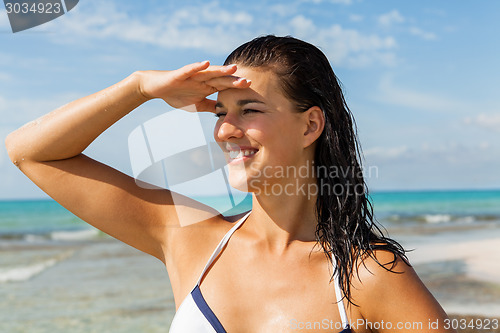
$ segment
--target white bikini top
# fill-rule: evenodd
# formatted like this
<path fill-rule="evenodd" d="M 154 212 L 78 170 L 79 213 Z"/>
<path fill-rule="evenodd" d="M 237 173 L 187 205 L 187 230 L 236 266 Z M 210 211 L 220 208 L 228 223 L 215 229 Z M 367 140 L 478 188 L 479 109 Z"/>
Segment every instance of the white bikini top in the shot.
<path fill-rule="evenodd" d="M 251 212 L 249 212 L 228 231 L 217 246 L 201 273 L 197 283 L 190 293 L 186 297 L 181 304 L 176 313 L 170 327 L 169 333 L 226 333 L 226 331 L 201 294 L 200 285 L 201 281 L 207 270 L 223 249 L 232 235 L 245 221 Z M 334 282 L 337 302 L 344 330 L 339 333 L 346 333 L 351 332 L 348 323 L 346 312 L 342 300 L 342 294 L 338 282 L 337 276 Z"/>

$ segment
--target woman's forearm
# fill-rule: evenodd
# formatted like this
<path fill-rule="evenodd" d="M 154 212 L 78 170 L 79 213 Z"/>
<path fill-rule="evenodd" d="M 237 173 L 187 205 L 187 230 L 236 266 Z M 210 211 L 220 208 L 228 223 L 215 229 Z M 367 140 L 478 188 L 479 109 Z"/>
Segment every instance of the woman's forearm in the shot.
<path fill-rule="evenodd" d="M 9 156 L 14 163 L 19 166 L 25 161 L 35 161 L 40 162 L 67 159 L 78 155 L 103 132 L 113 124 L 134 109 L 148 100 L 141 92 L 139 86 L 139 74 L 135 73 L 116 84 L 92 95 L 79 99 L 61 107 L 26 125 L 11 133 L 6 139 L 6 145 Z"/>
<path fill-rule="evenodd" d="M 150 99 L 160 98 L 173 107 L 180 108 L 190 105 L 196 105 L 196 110 L 214 112 L 216 102 L 205 98 L 216 92 L 232 88 L 246 88 L 250 86 L 250 81 L 232 75 L 236 70 L 236 65 L 224 66 L 209 66 L 209 61 L 187 65 L 175 71 L 138 71 L 116 84 L 97 93 L 77 100 L 59 108 L 35 121 L 31 122 L 10 134 L 6 139 L 7 150 L 10 158 L 18 166 L 26 162 L 44 162 L 62 160 L 77 156 L 105 130 L 138 106 Z"/>

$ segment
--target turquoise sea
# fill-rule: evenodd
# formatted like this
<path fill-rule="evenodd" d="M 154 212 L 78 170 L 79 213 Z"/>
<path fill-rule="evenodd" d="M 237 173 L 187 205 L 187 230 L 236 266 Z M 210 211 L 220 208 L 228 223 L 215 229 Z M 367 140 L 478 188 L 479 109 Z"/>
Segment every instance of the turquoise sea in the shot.
<path fill-rule="evenodd" d="M 500 190 L 474 190 L 446 191 L 415 191 L 373 192 L 371 196 L 375 214 L 379 222 L 386 227 L 400 227 L 416 225 L 427 225 L 431 227 L 435 225 L 456 225 L 490 223 L 500 223 Z M 74 237 L 89 235 L 92 228 L 69 212 L 53 200 L 18 200 L 14 201 L 0 201 L 0 239 L 16 239 L 28 241 L 32 239 L 43 238 L 47 239 L 56 238 L 71 238 L 72 232 Z M 251 209 L 251 202 L 249 196 L 235 208 L 233 212 L 239 212 Z M 217 208 L 220 201 L 225 199 L 221 197 L 200 198 L 202 202 Z"/>
<path fill-rule="evenodd" d="M 493 221 L 500 222 L 500 190 L 476 190 L 444 191 L 423 191 L 401 192 L 376 192 L 371 195 L 373 200 L 375 214 L 380 221 L 385 225 L 390 226 L 396 224 L 401 226 L 418 223 L 436 224 L 443 223 L 454 224 L 473 223 L 479 223 Z"/>
<path fill-rule="evenodd" d="M 0 332 L 131 332 L 166 332 L 175 313 L 175 305 L 165 266 L 156 259 L 102 234 L 79 219 L 52 200 L 18 200 L 14 201 L 0 201 L 0 300 Z M 496 306 L 500 291 L 497 285 L 468 280 L 465 267 L 468 261 L 446 258 L 455 252 L 454 247 L 472 241 L 489 242 L 500 237 L 500 190 L 463 191 L 375 192 L 371 194 L 376 217 L 389 233 L 404 245 L 425 251 L 424 244 L 444 249 L 437 252 L 444 258 L 428 263 L 417 259 L 415 269 L 446 309 L 465 313 L 500 314 L 500 307 Z M 199 200 L 213 207 L 221 206 L 228 199 L 221 197 L 204 197 Z M 251 209 L 251 201 L 247 199 L 233 210 L 239 212 Z"/>

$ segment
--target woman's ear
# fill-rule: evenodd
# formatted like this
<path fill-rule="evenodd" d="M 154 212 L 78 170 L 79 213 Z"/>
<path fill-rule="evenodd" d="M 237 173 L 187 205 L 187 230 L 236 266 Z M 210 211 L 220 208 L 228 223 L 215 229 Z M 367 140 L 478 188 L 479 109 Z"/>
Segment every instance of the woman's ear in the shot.
<path fill-rule="evenodd" d="M 307 127 L 306 131 L 304 133 L 304 148 L 309 146 L 316 141 L 323 131 L 325 123 L 325 118 L 322 110 L 318 106 L 314 106 L 305 111 L 303 115 L 305 119 Z"/>

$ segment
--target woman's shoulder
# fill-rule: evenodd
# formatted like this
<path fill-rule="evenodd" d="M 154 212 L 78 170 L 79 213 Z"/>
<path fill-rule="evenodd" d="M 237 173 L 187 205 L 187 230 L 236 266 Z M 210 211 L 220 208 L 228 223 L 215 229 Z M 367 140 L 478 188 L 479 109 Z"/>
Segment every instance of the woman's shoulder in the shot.
<path fill-rule="evenodd" d="M 224 236 L 246 213 L 230 216 L 224 216 L 221 214 L 215 214 L 207 215 L 201 214 L 196 217 L 190 216 L 190 223 L 183 223 L 181 218 L 179 218 L 179 225 L 173 227 L 170 233 L 169 245 L 166 252 L 167 264 L 167 268 L 169 265 L 176 270 L 187 271 L 191 270 L 196 271 L 198 266 L 203 266 Z"/>
<path fill-rule="evenodd" d="M 238 216 L 224 216 L 218 211 L 209 206 L 188 197 L 183 196 L 176 193 L 171 192 L 173 205 L 170 206 L 173 211 L 174 218 L 170 218 L 173 222 L 165 225 L 168 230 L 165 234 L 167 238 L 165 240 L 166 247 L 164 250 L 166 258 L 177 252 L 193 251 L 201 254 L 206 246 L 211 247 L 212 244 L 218 242 L 231 227 L 233 222 L 238 219 Z"/>
<path fill-rule="evenodd" d="M 211 249 L 213 250 L 223 237 L 231 228 L 234 225 L 235 217 L 226 217 L 221 214 L 200 214 L 196 216 L 191 215 L 189 222 L 183 223 L 182 218 L 179 218 L 179 225 L 174 227 L 170 233 L 169 246 L 167 252 L 167 257 L 172 255 L 176 257 L 176 253 L 181 252 L 183 257 L 191 253 L 198 257 Z"/>
<path fill-rule="evenodd" d="M 403 322 L 412 318 L 417 321 L 425 319 L 425 323 L 430 318 L 446 317 L 443 310 L 423 283 L 407 259 L 398 254 L 385 249 L 377 249 L 367 253 L 359 260 L 353 273 L 352 286 L 352 301 L 358 305 L 362 316 L 373 321 L 383 321 Z"/>
<path fill-rule="evenodd" d="M 399 254 L 386 249 L 375 249 L 366 252 L 359 256 L 353 271 L 353 283 L 364 289 L 383 286 L 395 279 L 399 279 L 406 274 L 412 274 L 415 272 L 406 258 L 404 258 Z"/>
<path fill-rule="evenodd" d="M 182 225 L 182 220 L 180 226 L 173 227 L 174 229 L 170 234 L 169 245 L 165 256 L 166 260 L 165 263 L 168 271 L 171 284 L 177 299 L 183 299 L 185 296 L 195 284 L 201 272 L 219 243 L 223 239 L 225 234 L 235 225 L 235 217 L 226 217 L 219 214 L 195 222 L 187 225 Z"/>
<path fill-rule="evenodd" d="M 398 254 L 385 249 L 375 249 L 365 252 L 359 256 L 353 269 L 351 281 L 352 285 L 351 292 L 354 303 L 367 311 L 372 308 L 376 308 L 385 302 L 398 296 L 399 290 L 413 280 L 418 278 L 407 260 L 403 258 Z"/>

